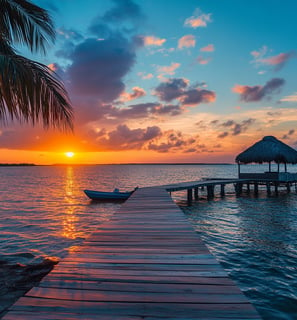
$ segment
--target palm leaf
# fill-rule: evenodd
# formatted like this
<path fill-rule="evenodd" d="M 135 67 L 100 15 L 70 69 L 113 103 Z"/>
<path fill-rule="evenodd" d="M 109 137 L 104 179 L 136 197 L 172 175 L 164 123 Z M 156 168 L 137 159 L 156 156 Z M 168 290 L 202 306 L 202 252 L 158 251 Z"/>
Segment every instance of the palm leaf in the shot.
<path fill-rule="evenodd" d="M 55 34 L 52 20 L 48 14 L 47 11 L 25 0 L 0 0 L 0 6 L 1 10 L 0 19 L 0 39 L 7 41 L 9 43 L 17 43 L 28 46 L 31 51 L 34 52 L 41 50 L 45 53 L 48 42 L 55 40 Z"/>
<path fill-rule="evenodd" d="M 16 119 L 21 122 L 26 122 L 34 124 L 42 122 L 45 128 L 54 127 L 65 129 L 72 129 L 72 125 L 73 111 L 66 91 L 62 83 L 57 80 L 54 73 L 46 66 L 13 53 L 7 54 L 1 52 L 4 48 L 8 52 L 13 50 L 6 44 L 0 43 L 0 119 L 3 121 L 10 119 Z"/>

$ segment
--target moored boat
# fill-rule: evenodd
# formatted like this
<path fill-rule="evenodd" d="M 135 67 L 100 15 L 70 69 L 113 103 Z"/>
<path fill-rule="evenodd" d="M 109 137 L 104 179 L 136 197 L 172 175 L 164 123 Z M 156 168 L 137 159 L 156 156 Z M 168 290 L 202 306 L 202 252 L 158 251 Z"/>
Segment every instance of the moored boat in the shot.
<path fill-rule="evenodd" d="M 120 192 L 119 189 L 114 189 L 114 191 L 112 192 L 99 191 L 91 190 L 84 190 L 84 192 L 89 198 L 93 200 L 110 201 L 123 200 L 127 200 L 131 195 L 137 188 L 134 189 L 134 190 L 127 192 Z"/>

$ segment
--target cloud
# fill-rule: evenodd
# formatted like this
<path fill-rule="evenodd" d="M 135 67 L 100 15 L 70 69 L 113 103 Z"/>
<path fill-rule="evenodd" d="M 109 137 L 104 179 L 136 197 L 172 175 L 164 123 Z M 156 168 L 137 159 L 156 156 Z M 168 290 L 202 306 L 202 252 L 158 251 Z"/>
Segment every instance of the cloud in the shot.
<path fill-rule="evenodd" d="M 67 40 L 79 41 L 83 40 L 83 36 L 80 33 L 73 29 L 68 29 L 61 27 L 62 28 L 58 28 L 56 31 L 59 36 Z"/>
<path fill-rule="evenodd" d="M 203 52 L 214 52 L 215 50 L 214 45 L 212 44 L 210 44 L 206 46 L 201 48 L 200 51 Z"/>
<path fill-rule="evenodd" d="M 136 55 L 130 42 L 119 34 L 115 34 L 111 37 L 103 41 L 98 41 L 93 38 L 87 39 L 76 47 L 70 56 L 72 63 L 67 71 L 70 81 L 70 91 L 75 95 L 83 95 L 96 97 L 103 102 L 110 102 L 117 98 L 124 91 L 125 87 L 123 80 L 124 76 L 130 71 L 135 62 Z"/>
<path fill-rule="evenodd" d="M 170 79 L 166 82 L 163 82 L 155 88 L 155 92 L 161 101 L 171 102 L 173 100 L 179 97 L 183 94 L 184 90 L 188 85 L 188 80 L 180 78 L 172 78 L 174 79 Z"/>
<path fill-rule="evenodd" d="M 144 80 L 146 80 L 150 79 L 154 77 L 152 73 L 148 73 L 146 74 L 143 72 L 139 72 L 138 75 L 139 76 Z"/>
<path fill-rule="evenodd" d="M 165 74 L 169 75 L 173 75 L 175 74 L 175 70 L 181 66 L 179 65 L 181 64 L 177 63 L 172 62 L 170 66 L 158 66 L 157 68 L 159 73 L 161 73 L 161 77 L 165 75 Z"/>
<path fill-rule="evenodd" d="M 240 96 L 240 100 L 246 102 L 255 102 L 260 101 L 264 98 L 269 96 L 271 94 L 279 92 L 280 88 L 284 85 L 285 81 L 284 79 L 278 78 L 274 78 L 269 81 L 263 86 L 259 85 L 252 86 L 244 85 L 235 85 L 232 89 L 232 91 L 239 94 Z"/>
<path fill-rule="evenodd" d="M 124 150 L 141 150 L 145 143 L 161 135 L 161 129 L 156 126 L 148 127 L 144 129 L 140 128 L 134 129 L 130 129 L 127 125 L 123 124 L 118 126 L 115 130 L 108 132 L 104 131 L 100 131 L 96 139 L 96 142 L 102 151 L 108 151 L 113 150 L 117 151 Z"/>
<path fill-rule="evenodd" d="M 181 49 L 185 47 L 195 47 L 196 41 L 194 36 L 192 35 L 186 35 L 182 37 L 181 37 L 178 42 L 178 48 Z"/>
<path fill-rule="evenodd" d="M 281 139 L 289 139 L 291 135 L 292 135 L 296 132 L 295 131 L 294 129 L 290 129 L 287 133 L 283 135 Z"/>
<path fill-rule="evenodd" d="M 255 50 L 251 52 L 251 54 L 254 58 L 255 59 L 251 62 L 253 63 L 257 66 L 265 66 L 263 65 L 273 66 L 275 71 L 277 71 L 284 67 L 287 62 L 291 59 L 297 56 L 295 51 L 291 51 L 286 53 L 282 53 L 272 56 L 266 56 L 269 51 L 269 50 L 267 46 L 263 46 L 263 47 L 258 50 L 259 51 Z"/>
<path fill-rule="evenodd" d="M 212 91 L 207 90 L 198 88 L 194 88 L 196 89 L 191 89 L 184 92 L 182 96 L 180 96 L 179 100 L 181 101 L 182 105 L 194 106 L 203 103 L 210 103 L 215 101 L 216 99 L 216 94 Z"/>
<path fill-rule="evenodd" d="M 218 137 L 219 138 L 224 138 L 228 136 L 229 135 L 236 136 L 248 130 L 250 126 L 251 126 L 255 123 L 256 119 L 252 118 L 249 118 L 249 119 L 241 121 L 242 122 L 237 122 L 233 120 L 228 120 L 224 122 L 219 123 L 217 122 L 215 123 L 217 127 L 221 127 L 225 129 L 225 131 L 219 134 Z M 226 132 L 226 127 L 229 130 L 227 131 Z"/>
<path fill-rule="evenodd" d="M 120 97 L 120 101 L 125 102 L 133 100 L 141 97 L 146 95 L 146 94 L 145 90 L 139 87 L 134 87 L 132 88 L 133 92 L 131 93 L 123 92 Z"/>
<path fill-rule="evenodd" d="M 189 88 L 189 81 L 185 79 L 181 78 L 174 78 L 164 82 L 163 82 L 155 88 L 155 95 L 157 95 L 161 101 L 170 102 L 177 98 L 183 105 L 197 105 L 201 103 L 205 103 L 214 102 L 216 98 L 215 92 L 209 90 L 203 89 L 196 87 Z"/>
<path fill-rule="evenodd" d="M 166 39 L 162 39 L 157 37 L 151 36 L 144 36 L 143 39 L 144 45 L 147 46 L 162 46 L 166 41 Z"/>
<path fill-rule="evenodd" d="M 136 22 L 143 20 L 145 17 L 143 13 L 142 14 L 141 9 L 139 5 L 130 0 L 113 0 L 115 6 L 107 11 L 103 16 L 102 19 L 104 22 L 111 23 L 117 23 L 130 20 Z"/>
<path fill-rule="evenodd" d="M 229 134 L 229 133 L 225 131 L 225 132 L 220 133 L 217 137 L 220 138 L 224 138 L 228 136 Z"/>
<path fill-rule="evenodd" d="M 211 15 L 210 13 L 206 14 L 202 12 L 198 7 L 195 11 L 194 15 L 186 19 L 184 23 L 185 26 L 195 28 L 202 27 L 206 27 L 208 23 L 212 21 L 211 19 Z"/>
<path fill-rule="evenodd" d="M 168 130 L 161 135 L 156 139 L 154 141 L 150 142 L 147 148 L 152 151 L 156 151 L 160 153 L 177 152 L 185 152 L 185 153 L 198 151 L 196 147 L 197 137 L 194 137 L 182 134 L 181 132 L 172 130 Z"/>
<path fill-rule="evenodd" d="M 280 101 L 285 102 L 297 102 L 297 92 L 294 93 L 294 94 L 287 96 L 283 97 L 285 98 L 280 99 Z"/>
<path fill-rule="evenodd" d="M 198 56 L 197 59 L 198 63 L 202 65 L 205 65 L 209 63 L 212 59 L 210 58 L 203 58 L 202 56 Z"/>

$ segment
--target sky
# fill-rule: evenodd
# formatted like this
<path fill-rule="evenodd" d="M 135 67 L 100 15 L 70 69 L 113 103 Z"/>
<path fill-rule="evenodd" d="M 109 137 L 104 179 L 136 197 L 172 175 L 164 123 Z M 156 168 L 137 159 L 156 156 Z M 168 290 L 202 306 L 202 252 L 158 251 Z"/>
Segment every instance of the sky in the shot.
<path fill-rule="evenodd" d="M 49 46 L 46 55 L 33 55 L 24 48 L 17 48 L 21 54 L 49 66 L 65 84 L 75 112 L 74 133 L 64 133 L 53 129 L 45 130 L 40 126 L 31 126 L 14 122 L 6 125 L 0 124 L 0 162 L 5 163 L 27 162 L 39 164 L 72 163 L 96 164 L 105 163 L 194 163 L 199 162 L 222 163 L 233 163 L 236 155 L 264 136 L 272 135 L 297 149 L 297 54 L 296 41 L 297 19 L 297 0 L 251 0 L 247 1 L 221 0 L 35 0 L 34 3 L 48 10 L 54 22 L 57 35 L 55 43 Z M 65 152 L 73 152 L 73 157 L 66 157 Z"/>

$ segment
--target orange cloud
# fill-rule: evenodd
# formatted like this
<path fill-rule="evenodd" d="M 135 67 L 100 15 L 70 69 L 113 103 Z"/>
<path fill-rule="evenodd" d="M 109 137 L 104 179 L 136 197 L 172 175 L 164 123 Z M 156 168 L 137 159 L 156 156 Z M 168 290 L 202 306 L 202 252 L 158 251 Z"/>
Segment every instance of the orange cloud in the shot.
<path fill-rule="evenodd" d="M 145 90 L 139 87 L 133 87 L 133 93 L 129 93 L 125 92 L 121 94 L 120 100 L 123 102 L 125 102 L 133 100 L 141 97 L 146 95 L 146 94 Z"/>
<path fill-rule="evenodd" d="M 280 99 L 280 101 L 287 102 L 297 102 L 297 92 L 295 93 L 294 94 L 289 96 L 285 96 L 284 98 Z"/>
<path fill-rule="evenodd" d="M 255 59 L 251 62 L 253 63 L 257 66 L 264 66 L 262 65 L 274 66 L 276 71 L 280 70 L 287 62 L 290 58 L 296 57 L 296 52 L 293 51 L 285 53 L 281 53 L 277 55 L 267 57 L 268 47 L 264 46 L 257 51 L 256 50 L 251 52 L 251 54 L 254 58 Z"/>
<path fill-rule="evenodd" d="M 158 71 L 163 74 L 175 75 L 174 74 L 176 69 L 180 67 L 180 63 L 173 63 L 169 66 L 160 66 L 158 67 Z"/>
<path fill-rule="evenodd" d="M 216 49 L 214 49 L 214 45 L 212 44 L 210 44 L 200 49 L 201 52 L 212 52 Z"/>
<path fill-rule="evenodd" d="M 195 47 L 196 41 L 194 36 L 192 35 L 187 35 L 183 36 L 183 37 L 179 39 L 178 44 L 178 48 L 181 49 L 184 47 Z"/>
<path fill-rule="evenodd" d="M 146 36 L 142 39 L 144 40 L 144 45 L 147 46 L 162 46 L 166 41 L 166 39 L 162 39 L 157 37 L 151 36 Z"/>
<path fill-rule="evenodd" d="M 294 55 L 292 52 L 288 52 L 290 53 L 281 53 L 275 56 L 268 57 L 268 58 L 261 59 L 258 61 L 264 63 L 262 64 L 274 65 L 278 65 L 283 64 Z"/>
<path fill-rule="evenodd" d="M 200 9 L 196 9 L 196 11 L 194 15 L 190 17 L 185 20 L 184 25 L 190 27 L 194 28 L 201 27 L 206 27 L 208 23 L 212 21 L 211 18 L 211 14 L 204 14 Z"/>
<path fill-rule="evenodd" d="M 58 70 L 58 66 L 54 63 L 52 63 L 48 65 L 48 67 L 51 71 L 56 72 Z"/>

